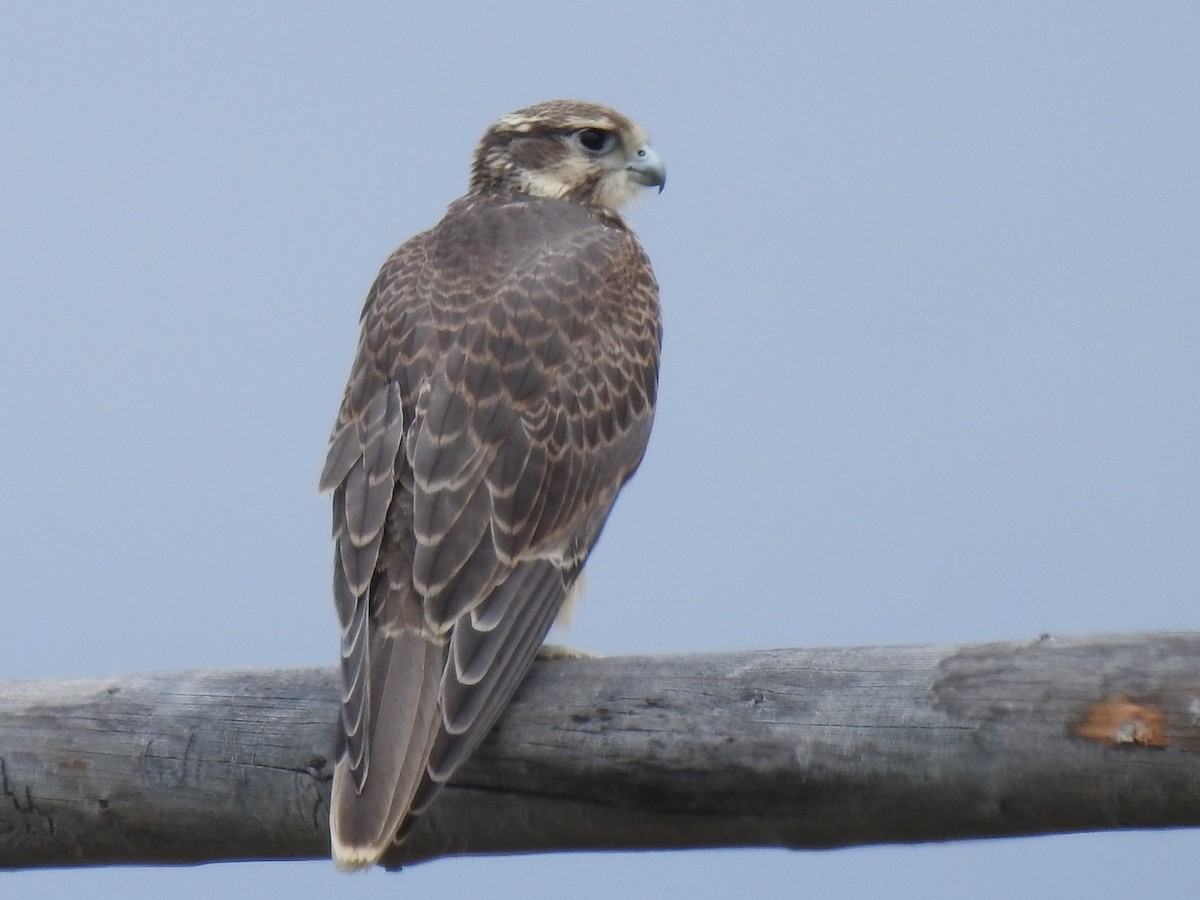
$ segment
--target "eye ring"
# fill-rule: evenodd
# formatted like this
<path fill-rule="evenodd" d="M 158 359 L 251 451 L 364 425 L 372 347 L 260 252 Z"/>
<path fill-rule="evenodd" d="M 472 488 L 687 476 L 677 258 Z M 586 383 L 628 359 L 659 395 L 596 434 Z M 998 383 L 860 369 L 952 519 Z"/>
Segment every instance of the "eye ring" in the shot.
<path fill-rule="evenodd" d="M 573 136 L 575 143 L 591 156 L 602 156 L 612 150 L 617 141 L 617 136 L 612 132 L 597 128 L 584 128 L 575 132 Z"/>

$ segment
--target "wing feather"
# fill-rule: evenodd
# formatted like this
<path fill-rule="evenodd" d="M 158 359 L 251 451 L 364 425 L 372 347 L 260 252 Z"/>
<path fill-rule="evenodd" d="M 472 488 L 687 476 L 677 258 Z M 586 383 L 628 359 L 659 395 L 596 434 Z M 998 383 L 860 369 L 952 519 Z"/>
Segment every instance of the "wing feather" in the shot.
<path fill-rule="evenodd" d="M 554 602 L 554 596 L 548 596 L 548 584 L 555 576 L 561 582 L 563 574 L 551 563 L 539 562 L 522 564 L 515 569 L 502 584 L 494 590 L 487 600 L 458 623 L 451 637 L 450 648 L 453 667 L 448 666 L 444 677 L 451 676 L 463 686 L 468 687 L 483 683 L 487 674 L 496 671 L 493 667 L 502 646 L 518 623 L 519 615 L 505 615 L 514 602 L 531 608 L 541 602 Z"/>
<path fill-rule="evenodd" d="M 436 741 L 429 763 L 430 775 L 436 781 L 446 781 L 475 748 L 495 722 L 527 671 L 556 616 L 567 593 L 562 574 L 549 564 L 540 563 L 544 570 L 538 573 L 535 590 L 530 592 L 526 601 L 516 607 L 511 621 L 496 639 L 487 641 L 488 650 L 494 655 L 482 678 L 473 684 L 458 680 L 449 666 L 444 673 L 442 683 L 442 712 L 445 728 Z"/>

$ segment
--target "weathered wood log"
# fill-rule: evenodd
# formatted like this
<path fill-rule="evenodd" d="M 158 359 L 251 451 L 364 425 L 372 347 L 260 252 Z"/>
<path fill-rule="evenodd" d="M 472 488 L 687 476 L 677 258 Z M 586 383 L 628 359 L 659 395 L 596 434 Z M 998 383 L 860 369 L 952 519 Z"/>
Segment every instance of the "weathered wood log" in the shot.
<path fill-rule="evenodd" d="M 588 849 L 747 846 L 806 848 L 1200 824 L 1200 633 L 1165 633 L 962 646 L 817 649 L 673 657 L 541 661 L 492 735 L 391 861 L 396 865 L 448 855 Z M 147 673 L 93 681 L 0 682 L 0 867 L 312 858 L 327 854 L 326 818 L 338 690 L 332 669 Z"/>

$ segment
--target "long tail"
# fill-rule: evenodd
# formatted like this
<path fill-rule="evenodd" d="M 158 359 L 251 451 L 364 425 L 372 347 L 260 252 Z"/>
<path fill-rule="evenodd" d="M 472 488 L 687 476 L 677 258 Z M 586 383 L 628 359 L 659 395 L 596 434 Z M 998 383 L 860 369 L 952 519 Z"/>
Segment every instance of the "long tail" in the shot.
<path fill-rule="evenodd" d="M 439 687 L 445 660 L 445 647 L 409 630 L 390 637 L 376 633 L 369 638 L 369 661 L 358 674 L 364 681 L 347 685 L 345 704 L 355 704 L 365 715 L 357 716 L 361 734 L 347 734 L 347 748 L 336 763 L 331 796 L 330 827 L 333 860 L 341 870 L 352 871 L 372 867 L 391 846 L 412 805 L 413 798 L 426 777 L 426 767 L 441 720 L 438 704 Z M 356 696 L 357 690 L 366 690 L 366 696 Z"/>

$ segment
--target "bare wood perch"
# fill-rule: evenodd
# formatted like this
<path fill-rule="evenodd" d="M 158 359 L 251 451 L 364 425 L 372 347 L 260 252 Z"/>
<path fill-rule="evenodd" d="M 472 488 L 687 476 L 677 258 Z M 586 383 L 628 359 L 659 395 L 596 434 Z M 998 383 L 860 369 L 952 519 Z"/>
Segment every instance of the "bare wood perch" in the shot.
<path fill-rule="evenodd" d="M 957 646 L 793 650 L 677 657 L 546 661 L 539 664 L 496 730 L 391 862 L 398 865 L 447 855 L 589 849 L 760 846 L 801 848 L 1200 824 L 1200 632 Z M 311 858 L 327 855 L 326 817 L 338 691 L 332 669 L 150 673 L 95 681 L 0 682 L 0 867 L 17 867 Z"/>

